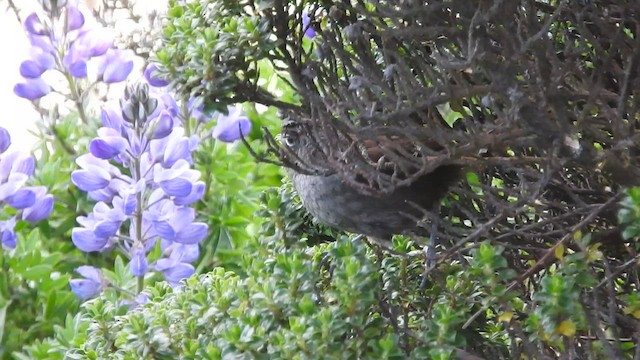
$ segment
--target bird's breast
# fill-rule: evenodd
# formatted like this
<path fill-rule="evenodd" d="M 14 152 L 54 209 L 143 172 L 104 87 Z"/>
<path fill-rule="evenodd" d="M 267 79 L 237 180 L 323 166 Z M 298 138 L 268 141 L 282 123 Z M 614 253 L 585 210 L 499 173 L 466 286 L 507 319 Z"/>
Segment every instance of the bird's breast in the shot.
<path fill-rule="evenodd" d="M 415 227 L 416 223 L 415 207 L 408 203 L 413 199 L 393 193 L 382 197 L 361 194 L 334 175 L 330 176 L 317 176 L 298 174 L 290 170 L 290 178 L 300 197 L 305 208 L 321 223 L 336 229 L 356 233 L 383 238 L 409 230 Z"/>

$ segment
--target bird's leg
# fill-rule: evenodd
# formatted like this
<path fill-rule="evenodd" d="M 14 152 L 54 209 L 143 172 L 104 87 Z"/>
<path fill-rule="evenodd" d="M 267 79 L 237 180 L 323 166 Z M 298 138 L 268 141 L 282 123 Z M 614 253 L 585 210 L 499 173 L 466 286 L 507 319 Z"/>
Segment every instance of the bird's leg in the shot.
<path fill-rule="evenodd" d="M 377 237 L 369 236 L 359 235 L 353 240 L 358 239 L 363 241 L 370 247 L 379 250 L 385 253 L 402 257 L 407 257 L 408 254 L 397 251 L 392 248 L 391 238 L 387 239 Z"/>
<path fill-rule="evenodd" d="M 333 275 L 334 265 L 330 263 L 331 254 L 330 253 L 326 251 L 322 253 L 322 256 L 318 264 L 318 269 L 320 273 L 324 269 L 326 269 L 329 275 L 329 278 L 332 278 Z"/>
<path fill-rule="evenodd" d="M 427 268 L 435 267 L 436 263 L 436 247 L 438 244 L 438 233 L 437 235 L 438 230 L 439 220 L 438 216 L 434 216 L 432 220 L 431 228 L 426 250 L 425 252 L 426 258 L 426 264 Z"/>
<path fill-rule="evenodd" d="M 427 276 L 430 270 L 434 268 L 437 264 L 436 253 L 436 247 L 438 243 L 438 234 L 437 236 L 439 222 L 440 204 L 438 204 L 436 208 L 431 217 L 431 228 L 427 245 L 424 250 L 425 254 L 425 268 L 422 277 L 420 285 L 420 290 L 424 289 L 426 285 Z"/>

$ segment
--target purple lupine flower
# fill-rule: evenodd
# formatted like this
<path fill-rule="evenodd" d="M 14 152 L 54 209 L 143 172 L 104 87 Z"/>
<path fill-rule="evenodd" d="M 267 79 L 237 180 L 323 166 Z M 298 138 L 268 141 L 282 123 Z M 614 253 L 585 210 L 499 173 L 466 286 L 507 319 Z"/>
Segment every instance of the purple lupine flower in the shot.
<path fill-rule="evenodd" d="M 190 116 L 195 119 L 200 123 L 204 123 L 205 124 L 210 122 L 214 115 L 204 110 L 204 104 L 202 104 L 202 100 L 200 99 L 191 98 L 188 102 L 187 106 L 189 111 Z"/>
<path fill-rule="evenodd" d="M 148 262 L 145 251 L 145 249 L 138 246 L 132 250 L 132 257 L 130 263 L 130 269 L 133 275 L 137 277 L 142 277 L 147 272 Z"/>
<path fill-rule="evenodd" d="M 28 179 L 27 175 L 19 173 L 11 173 L 6 178 L 5 182 L 0 185 L 0 201 L 6 202 L 8 198 L 10 198 L 25 185 Z"/>
<path fill-rule="evenodd" d="M 36 196 L 35 192 L 26 187 L 23 187 L 14 192 L 13 194 L 5 198 L 4 201 L 10 206 L 15 209 L 19 209 L 19 210 L 27 208 L 33 206 L 36 200 Z"/>
<path fill-rule="evenodd" d="M 63 58 L 62 62 L 67 71 L 75 78 L 83 78 L 87 76 L 87 62 L 89 59 L 87 52 L 87 50 L 79 46 L 76 46 L 77 42 L 70 47 L 68 51 Z"/>
<path fill-rule="evenodd" d="M 38 78 L 46 71 L 54 68 L 55 64 L 55 59 L 53 55 L 49 52 L 45 51 L 38 47 L 32 47 L 30 50 L 30 59 L 22 62 L 20 66 L 20 73 L 24 78 L 28 78 L 33 79 Z"/>
<path fill-rule="evenodd" d="M 207 225 L 203 223 L 195 222 L 195 211 L 191 208 L 180 206 L 176 206 L 172 201 L 163 201 L 150 210 L 150 219 L 152 219 L 154 227 L 157 233 L 162 239 L 172 241 L 183 244 L 197 244 L 207 236 Z"/>
<path fill-rule="evenodd" d="M 302 27 L 305 32 L 304 31 L 304 36 L 305 36 L 310 39 L 312 39 L 316 36 L 316 32 L 311 23 L 311 20 L 309 16 L 306 12 L 303 12 L 302 17 Z"/>
<path fill-rule="evenodd" d="M 122 127 L 123 121 L 121 110 L 119 106 L 116 102 L 108 102 L 102 107 L 101 112 L 101 119 L 104 127 L 112 128 L 120 131 Z"/>
<path fill-rule="evenodd" d="M 250 121 L 246 116 L 242 115 L 242 110 L 240 106 L 235 106 L 233 107 L 229 107 L 228 111 L 229 111 L 228 115 L 220 114 L 219 113 L 217 122 L 212 131 L 212 136 L 217 139 L 224 142 L 233 142 L 248 135 L 251 131 L 252 125 Z"/>
<path fill-rule="evenodd" d="M 46 95 L 51 92 L 51 87 L 45 82 L 39 78 L 32 79 L 25 79 L 25 82 L 14 85 L 14 93 L 18 96 L 30 100 L 36 100 Z"/>
<path fill-rule="evenodd" d="M 155 75 L 157 68 L 155 64 L 150 63 L 145 69 L 144 72 L 144 76 L 147 81 L 151 86 L 158 87 L 162 87 L 166 86 L 170 83 L 169 82 L 163 79 L 159 78 Z"/>
<path fill-rule="evenodd" d="M 76 220 L 82 227 L 72 229 L 72 241 L 81 251 L 88 252 L 94 252 L 104 250 L 110 246 L 109 239 L 117 234 L 120 227 L 126 218 L 126 215 L 118 207 L 110 208 L 105 202 L 98 202 L 94 207 L 93 211 L 87 216 L 79 216 Z"/>
<path fill-rule="evenodd" d="M 0 222 L 0 240 L 3 246 L 11 248 L 16 247 L 16 235 L 14 230 L 17 220 L 23 220 L 31 223 L 41 221 L 50 215 L 53 209 L 53 197 L 47 193 L 46 188 L 41 186 L 25 186 L 29 178 L 35 170 L 35 161 L 32 156 L 18 151 L 5 152 L 10 147 L 11 139 L 10 135 L 6 129 L 0 127 L 0 173 L 0 201 L 16 210 L 16 215 Z"/>
<path fill-rule="evenodd" d="M 176 196 L 172 199 L 176 205 L 190 205 L 200 200 L 204 195 L 206 188 L 205 183 L 201 181 L 197 181 L 191 185 L 191 191 L 187 195 L 183 196 Z"/>
<path fill-rule="evenodd" d="M 168 254 L 170 259 L 174 259 L 180 262 L 191 263 L 195 261 L 199 258 L 199 246 L 196 244 L 184 244 L 178 243 L 162 240 L 161 247 L 164 253 Z"/>
<path fill-rule="evenodd" d="M 92 140 L 89 145 L 90 153 L 96 157 L 102 159 L 110 159 L 122 153 L 127 148 L 128 144 L 125 138 L 123 138 L 120 132 L 115 129 L 107 127 L 103 127 L 97 130 L 99 137 Z"/>
<path fill-rule="evenodd" d="M 200 173 L 199 171 L 191 169 L 189 163 L 183 159 L 178 159 L 169 169 L 163 168 L 160 164 L 156 164 L 156 168 L 154 172 L 154 180 L 168 196 L 183 197 L 188 196 L 193 190 L 193 186 L 199 181 Z"/>
<path fill-rule="evenodd" d="M 0 164 L 0 176 L 5 180 L 7 175 L 15 173 L 31 176 L 35 169 L 35 162 L 34 158 L 30 155 L 19 151 L 12 151 L 3 154 L 0 157 L 3 160 Z"/>
<path fill-rule="evenodd" d="M 112 173 L 106 169 L 112 169 L 114 167 L 105 160 L 97 158 L 91 154 L 85 154 L 76 159 L 76 163 L 82 168 L 71 173 L 71 177 L 72 183 L 82 190 L 88 192 L 103 189 L 110 184 L 112 177 Z"/>
<path fill-rule="evenodd" d="M 35 195 L 35 201 L 33 205 L 23 210 L 22 216 L 24 220 L 32 223 L 40 221 L 45 219 L 49 217 L 53 210 L 54 204 L 54 199 L 52 195 L 47 193 L 45 187 L 39 186 L 41 187 L 32 187 L 30 191 L 33 191 Z"/>
<path fill-rule="evenodd" d="M 13 151 L 11 152 L 2 154 L 0 157 L 0 201 L 4 201 L 13 196 L 25 185 L 35 166 L 34 163 L 33 157 L 18 151 Z"/>
<path fill-rule="evenodd" d="M 39 17 L 36 13 L 31 13 L 25 20 L 24 24 L 25 28 L 30 34 L 37 35 L 46 35 L 47 31 L 43 25 Z"/>
<path fill-rule="evenodd" d="M 98 67 L 99 79 L 106 83 L 116 83 L 125 80 L 131 72 L 133 68 L 133 61 L 129 51 L 125 50 L 109 49 L 102 57 Z"/>
<path fill-rule="evenodd" d="M 134 300 L 137 305 L 143 305 L 147 303 L 149 299 L 148 300 L 148 295 L 147 295 L 144 293 L 139 293 L 134 299 Z"/>
<path fill-rule="evenodd" d="M 72 6 L 68 6 L 66 14 L 67 14 L 67 31 L 71 31 L 80 29 L 84 25 L 85 21 L 84 15 L 82 13 L 77 7 Z"/>
<path fill-rule="evenodd" d="M 162 272 L 169 283 L 174 287 L 178 285 L 181 280 L 189 277 L 195 273 L 195 268 L 191 264 L 182 262 L 169 258 L 164 258 L 157 261 L 155 267 L 156 270 Z"/>
<path fill-rule="evenodd" d="M 179 107 L 174 98 L 168 93 L 163 93 L 158 100 L 158 106 L 154 113 L 150 117 L 157 116 L 156 112 L 161 112 L 159 111 L 165 110 L 169 112 L 171 116 L 176 117 L 179 113 Z"/>
<path fill-rule="evenodd" d="M 91 266 L 80 266 L 75 271 L 83 277 L 83 279 L 73 279 L 69 281 L 71 289 L 80 299 L 85 300 L 93 297 L 99 294 L 107 284 L 100 270 Z"/>
<path fill-rule="evenodd" d="M 76 218 L 80 226 L 72 229 L 72 242 L 84 252 L 101 251 L 113 248 L 124 250 L 130 260 L 129 269 L 135 277 L 143 278 L 148 271 L 160 271 L 173 284 L 194 273 L 194 268 L 188 263 L 196 260 L 199 254 L 198 243 L 206 237 L 208 229 L 206 224 L 195 221 L 196 217 L 195 211 L 187 206 L 202 198 L 205 186 L 200 179 L 200 172 L 191 168 L 191 153 L 197 145 L 197 137 L 187 137 L 177 117 L 177 105 L 171 97 L 162 96 L 159 100 L 149 96 L 147 84 L 127 87 L 119 110 L 112 104 L 102 109 L 103 127 L 98 130 L 98 136 L 90 142 L 89 153 L 78 158 L 77 162 L 80 168 L 72 173 L 72 182 L 81 189 L 88 192 L 93 199 L 99 200 L 92 213 Z M 151 264 L 146 254 L 160 241 L 163 251 L 162 257 Z M 128 225 L 129 233 L 124 236 L 120 234 L 123 223 Z"/>
<path fill-rule="evenodd" d="M 123 300 L 120 302 L 121 306 L 128 306 L 129 310 L 131 310 L 137 308 L 138 306 L 146 304 L 149 300 L 149 299 L 148 295 L 144 292 L 142 292 L 138 294 L 132 299 L 127 299 Z"/>
<path fill-rule="evenodd" d="M 55 56 L 57 50 L 56 48 L 57 44 L 53 43 L 49 35 L 41 35 L 27 34 L 28 38 L 32 48 L 43 51 L 43 52 L 51 54 L 53 56 Z"/>
<path fill-rule="evenodd" d="M 87 77 L 87 63 L 92 58 L 104 55 L 113 45 L 113 36 L 109 30 L 101 28 L 95 28 L 81 31 L 77 38 L 73 41 L 68 50 L 64 55 L 62 63 L 72 76 L 79 78 Z"/>
<path fill-rule="evenodd" d="M 148 128 L 151 132 L 149 137 L 152 139 L 161 139 L 167 137 L 172 131 L 174 127 L 174 118 L 168 110 L 162 110 L 159 115 L 153 121 L 155 122 Z"/>
<path fill-rule="evenodd" d="M 114 196 L 113 201 L 114 208 L 121 209 L 119 210 L 127 216 L 133 216 L 138 204 L 138 200 L 136 194 L 144 191 L 145 183 L 144 178 L 135 184 L 124 187 L 119 193 L 118 196 Z"/>
<path fill-rule="evenodd" d="M 128 76 L 133 67 L 133 62 L 128 52 L 113 49 L 114 37 L 111 31 L 93 24 L 88 24 L 85 20 L 86 15 L 75 6 L 69 5 L 65 2 L 58 10 L 46 10 L 50 16 L 43 22 L 38 15 L 34 13 L 28 16 L 23 24 L 25 28 L 32 46 L 30 58 L 22 62 L 20 66 L 20 73 L 26 80 L 14 86 L 14 93 L 18 96 L 33 101 L 45 96 L 52 91 L 51 87 L 43 81 L 40 77 L 49 70 L 55 69 L 74 78 L 86 78 L 88 74 L 88 63 L 92 61 L 98 61 L 98 78 L 94 80 L 109 83 L 121 82 Z M 92 60 L 97 57 L 101 59 Z"/>
<path fill-rule="evenodd" d="M 85 53 L 88 57 L 97 57 L 105 54 L 109 49 L 113 47 L 114 41 L 114 37 L 113 32 L 105 28 L 92 28 L 81 32 L 75 41 L 73 45 L 81 49 L 84 49 Z"/>
<path fill-rule="evenodd" d="M 17 244 L 16 239 L 16 235 L 14 230 L 16 223 L 16 218 L 12 216 L 9 220 L 0 221 L 0 238 L 3 246 L 10 248 L 14 248 Z"/>
<path fill-rule="evenodd" d="M 4 128 L 0 127 L 0 153 L 3 153 L 8 149 L 11 144 L 11 137 L 8 131 Z"/>
<path fill-rule="evenodd" d="M 177 160 L 184 159 L 190 164 L 192 163 L 191 153 L 197 146 L 192 139 L 185 136 L 184 128 L 180 127 L 175 127 L 171 133 L 166 137 L 162 139 L 153 140 L 150 145 L 150 153 L 154 159 L 161 161 L 161 163 L 165 168 L 169 168 L 174 165 Z"/>

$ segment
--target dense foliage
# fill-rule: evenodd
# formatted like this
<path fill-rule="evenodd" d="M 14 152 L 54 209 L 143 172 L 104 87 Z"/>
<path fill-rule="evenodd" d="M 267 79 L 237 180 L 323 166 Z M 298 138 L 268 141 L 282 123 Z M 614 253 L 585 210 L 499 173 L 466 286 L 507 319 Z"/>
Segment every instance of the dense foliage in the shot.
<path fill-rule="evenodd" d="M 65 353 L 72 358 L 168 359 L 182 357 L 199 359 L 240 358 L 287 359 L 296 358 L 434 358 L 472 358 L 472 354 L 483 354 L 486 358 L 545 357 L 545 347 L 554 346 L 560 349 L 590 320 L 580 297 L 581 292 L 598 286 L 587 268 L 603 256 L 586 238 L 578 240 L 589 249 L 586 253 L 567 254 L 557 251 L 558 265 L 542 277 L 540 288 L 533 299 L 520 298 L 521 291 L 510 285 L 515 275 L 508 267 L 502 248 L 483 243 L 460 262 L 440 267 L 437 276 L 431 277 L 424 289 L 419 289 L 423 269 L 421 261 L 404 256 L 388 256 L 370 251 L 362 242 L 340 237 L 337 242 L 311 247 L 303 240 L 291 246 L 284 245 L 282 234 L 271 233 L 269 229 L 274 220 L 286 220 L 285 205 L 291 199 L 271 191 L 265 199 L 263 210 L 271 215 L 263 223 L 266 236 L 246 247 L 241 266 L 247 272 L 245 277 L 219 268 L 208 274 L 189 279 L 184 288 L 174 289 L 162 283 L 150 289 L 150 302 L 127 313 L 112 301 L 97 299 L 86 304 L 84 313 L 71 320 L 56 338 L 32 350 L 32 354 L 44 358 Z M 595 341 L 591 349 L 581 349 L 600 359 L 610 355 L 606 344 Z M 637 311 L 637 297 L 631 294 L 624 297 L 627 312 Z M 509 334 L 516 334 L 525 341 L 522 350 L 509 341 Z M 620 356 L 634 350 L 632 342 L 622 340 Z M 409 244 L 398 239 L 396 249 Z"/>
<path fill-rule="evenodd" d="M 450 265 L 470 266 L 466 260 L 485 240 L 501 251 L 509 279 L 503 292 L 470 313 L 462 328 L 468 329 L 479 316 L 510 319 L 503 335 L 510 344 L 508 357 L 525 352 L 534 358 L 597 356 L 599 346 L 609 357 L 618 358 L 636 341 L 637 318 L 626 310 L 629 295 L 637 292 L 637 242 L 620 225 L 618 213 L 632 213 L 619 207 L 627 186 L 638 185 L 640 162 L 637 145 L 640 77 L 637 70 L 639 4 L 631 2 L 549 1 L 239 1 L 173 2 L 164 34 L 166 47 L 158 54 L 164 73 L 181 93 L 203 97 L 205 105 L 215 107 L 228 101 L 246 100 L 280 108 L 286 122 L 298 125 L 312 156 L 296 158 L 288 146 L 271 141 L 267 159 L 281 161 L 296 171 L 309 174 L 331 174 L 365 194 L 387 194 L 446 164 L 463 167 L 468 175 L 453 188 L 439 210 L 428 209 L 423 222 L 436 231 L 443 249 L 437 256 L 439 267 L 427 273 L 427 282 Z M 258 76 L 268 62 L 297 97 L 282 97 Z M 362 149 L 377 143 L 384 157 L 373 157 Z M 422 245 L 419 238 L 413 246 L 393 250 L 410 254 Z M 510 296 L 516 296 L 523 306 L 513 305 Z M 400 338 L 410 331 L 399 327 Z M 539 327 L 532 337 L 523 334 Z M 494 357 L 480 349 L 479 356 Z M 563 310 L 550 310 L 560 302 Z M 397 322 L 395 313 L 386 318 Z"/>
<path fill-rule="evenodd" d="M 638 185 L 637 112 L 638 5 L 632 2 L 488 1 L 336 1 L 230 0 L 170 1 L 166 15 L 137 13 L 133 2 L 105 2 L 90 9 L 71 1 L 42 0 L 38 12 L 25 15 L 14 1 L 7 2 L 23 24 L 32 49 L 18 70 L 24 79 L 13 88 L 16 95 L 31 102 L 40 116 L 35 157 L 11 155 L 4 129 L 0 129 L 0 203 L 3 207 L 0 233 L 0 359 L 384 359 L 637 358 L 640 311 L 637 240 L 640 235 L 640 191 Z M 357 132 L 370 124 L 411 128 L 407 118 L 440 137 L 447 146 L 425 167 L 449 161 L 467 166 L 465 178 L 441 204 L 437 266 L 426 271 L 422 239 L 398 236 L 386 247 L 318 225 L 308 215 L 278 166 L 282 153 L 277 135 L 282 118 L 307 122 L 321 140 L 337 122 Z M 123 17 L 136 24 L 131 33 L 114 33 Z M 398 112 L 397 105 L 430 107 L 424 114 Z M 432 124 L 434 109 L 453 127 Z M 378 190 L 394 185 L 381 176 Z M 501 134 L 489 141 L 477 134 Z"/>

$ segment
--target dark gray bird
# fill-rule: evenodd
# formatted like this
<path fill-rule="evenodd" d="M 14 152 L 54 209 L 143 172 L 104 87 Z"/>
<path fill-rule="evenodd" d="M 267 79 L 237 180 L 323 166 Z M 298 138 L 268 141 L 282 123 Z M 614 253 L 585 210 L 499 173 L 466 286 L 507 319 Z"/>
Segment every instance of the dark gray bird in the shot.
<path fill-rule="evenodd" d="M 288 174 L 306 209 L 321 223 L 338 230 L 361 234 L 376 238 L 389 240 L 393 234 L 411 233 L 425 234 L 424 229 L 418 227 L 418 221 L 425 216 L 424 210 L 434 210 L 441 200 L 448 192 L 451 186 L 460 179 L 462 169 L 455 165 L 442 165 L 433 171 L 418 178 L 409 185 L 396 188 L 393 192 L 380 196 L 364 194 L 342 180 L 336 174 L 320 175 L 310 175 L 301 173 L 293 169 L 288 169 Z M 304 132 L 294 122 L 283 125 L 283 142 L 288 149 L 299 158 L 298 161 L 307 163 L 318 164 L 313 157 L 318 152 L 309 142 Z M 364 142 L 362 151 L 366 152 L 369 159 L 376 163 L 382 156 L 382 152 L 377 144 Z"/>

